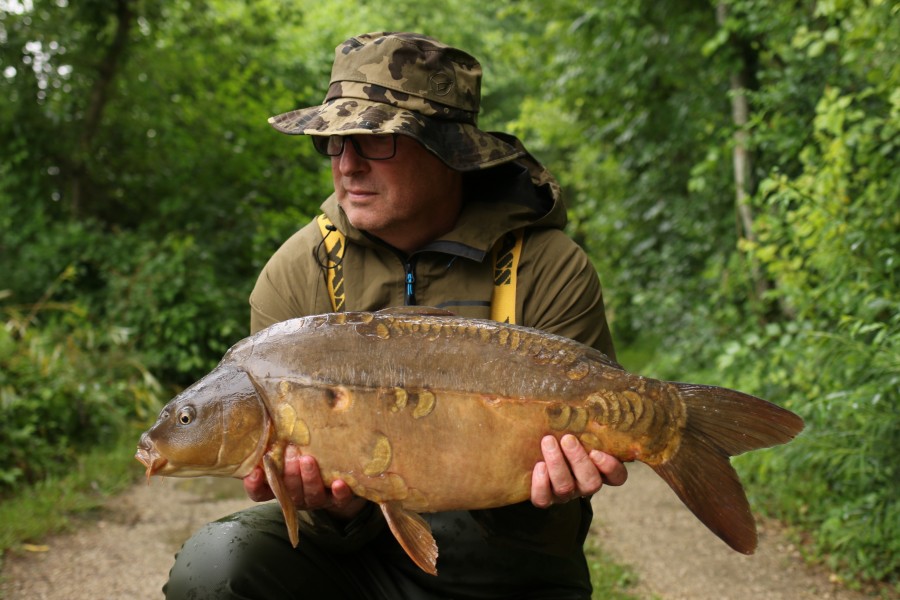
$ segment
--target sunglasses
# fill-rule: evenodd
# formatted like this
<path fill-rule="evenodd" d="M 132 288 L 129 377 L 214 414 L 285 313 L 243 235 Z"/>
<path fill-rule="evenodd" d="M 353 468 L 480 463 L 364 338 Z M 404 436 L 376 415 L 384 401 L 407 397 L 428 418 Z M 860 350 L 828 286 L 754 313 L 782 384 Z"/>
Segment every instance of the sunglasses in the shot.
<path fill-rule="evenodd" d="M 396 146 L 397 134 L 373 134 L 371 135 L 351 135 L 311 136 L 315 148 L 320 154 L 331 157 L 340 156 L 344 150 L 345 141 L 349 140 L 358 156 L 370 160 L 386 160 L 394 157 L 396 153 Z"/>

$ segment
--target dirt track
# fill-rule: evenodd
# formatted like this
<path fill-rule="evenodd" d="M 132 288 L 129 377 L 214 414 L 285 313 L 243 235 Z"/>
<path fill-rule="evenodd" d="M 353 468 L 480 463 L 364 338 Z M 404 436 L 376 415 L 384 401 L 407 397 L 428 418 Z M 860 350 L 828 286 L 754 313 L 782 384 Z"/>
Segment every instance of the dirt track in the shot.
<path fill-rule="evenodd" d="M 760 550 L 750 557 L 734 553 L 712 535 L 686 510 L 662 481 L 642 465 L 631 465 L 629 483 L 621 488 L 606 488 L 595 499 L 595 531 L 605 549 L 637 570 L 641 597 L 671 600 L 863 600 L 866 596 L 838 588 L 826 574 L 803 566 L 796 550 L 770 527 L 762 527 Z M 45 545 L 7 557 L 0 585 L 0 597 L 9 600 L 40 600 L 162 599 L 160 590 L 172 562 L 172 556 L 189 533 L 202 524 L 248 505 L 237 481 L 231 480 L 155 480 L 151 486 L 141 485 L 110 501 L 104 519 L 87 524 L 75 533 L 46 540 Z"/>

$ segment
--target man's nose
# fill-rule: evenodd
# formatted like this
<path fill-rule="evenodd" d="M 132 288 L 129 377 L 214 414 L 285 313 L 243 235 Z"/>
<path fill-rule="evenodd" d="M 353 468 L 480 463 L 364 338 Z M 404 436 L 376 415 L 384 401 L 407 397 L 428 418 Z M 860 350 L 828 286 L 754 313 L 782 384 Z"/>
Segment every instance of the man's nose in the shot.
<path fill-rule="evenodd" d="M 337 158 L 338 167 L 341 173 L 345 175 L 363 170 L 368 166 L 368 160 L 360 156 L 356 151 L 355 147 L 349 140 L 345 140 L 342 153 Z"/>

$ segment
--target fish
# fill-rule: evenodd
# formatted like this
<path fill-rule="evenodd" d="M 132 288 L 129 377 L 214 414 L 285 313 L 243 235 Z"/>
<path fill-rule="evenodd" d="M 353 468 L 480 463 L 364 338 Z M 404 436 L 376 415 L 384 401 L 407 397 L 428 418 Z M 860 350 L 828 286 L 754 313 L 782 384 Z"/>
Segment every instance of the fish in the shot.
<path fill-rule="evenodd" d="M 283 482 L 285 448 L 290 444 L 317 460 L 325 484 L 343 479 L 356 495 L 378 504 L 392 533 L 414 563 L 427 573 L 437 574 L 438 547 L 422 513 L 496 508 L 529 500 L 533 467 L 542 459 L 540 440 L 546 435 L 575 435 L 587 450 L 598 449 L 624 462 L 641 461 L 654 470 L 703 524 L 734 550 L 751 555 L 757 547 L 756 525 L 740 479 L 729 461 L 731 456 L 788 442 L 803 430 L 803 420 L 793 412 L 762 399 L 723 387 L 665 381 L 633 374 L 596 349 L 567 338 L 520 325 L 460 317 L 434 308 L 404 307 L 372 312 L 340 312 L 297 318 L 274 324 L 232 345 L 216 368 L 163 406 L 156 423 L 141 436 L 135 456 L 146 468 L 146 476 L 217 476 L 243 478 L 260 464 L 282 510 L 292 546 L 299 544 L 298 516 Z"/>

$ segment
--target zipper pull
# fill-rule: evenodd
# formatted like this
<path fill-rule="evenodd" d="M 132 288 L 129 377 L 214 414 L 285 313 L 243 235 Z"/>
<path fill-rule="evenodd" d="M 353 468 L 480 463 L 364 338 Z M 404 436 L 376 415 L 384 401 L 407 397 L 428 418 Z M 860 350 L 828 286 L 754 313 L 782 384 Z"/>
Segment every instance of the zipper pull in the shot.
<path fill-rule="evenodd" d="M 406 273 L 406 284 L 405 305 L 409 306 L 416 305 L 415 290 L 415 277 L 413 260 L 409 260 L 405 265 Z"/>

